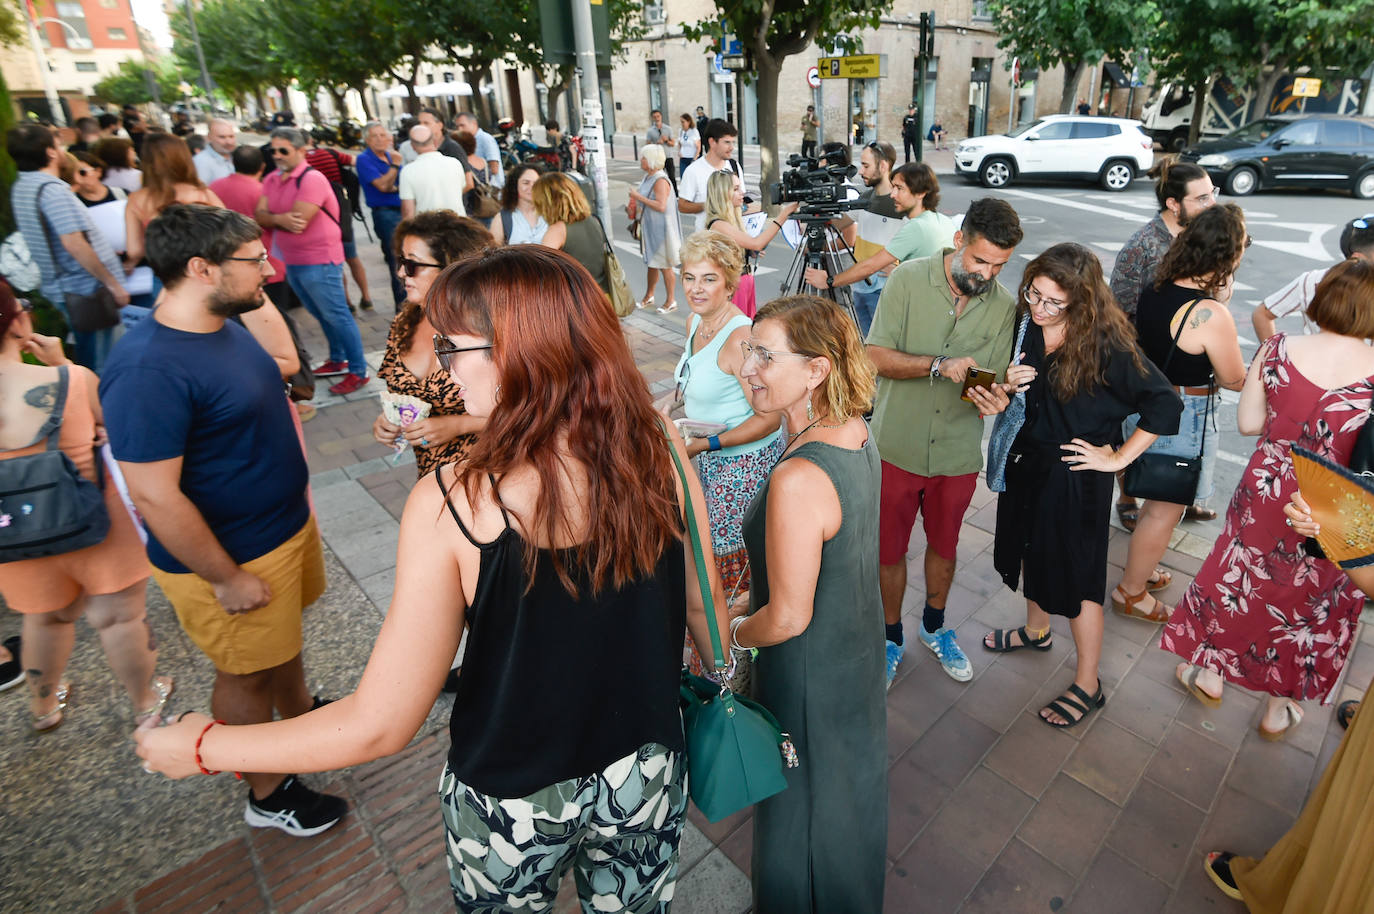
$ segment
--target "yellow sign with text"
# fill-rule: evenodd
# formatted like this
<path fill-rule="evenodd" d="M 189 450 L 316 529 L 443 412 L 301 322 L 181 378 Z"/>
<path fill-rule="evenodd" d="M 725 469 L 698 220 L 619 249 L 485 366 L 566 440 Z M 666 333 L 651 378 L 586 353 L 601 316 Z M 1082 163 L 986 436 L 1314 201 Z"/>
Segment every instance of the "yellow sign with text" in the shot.
<path fill-rule="evenodd" d="M 818 73 L 821 79 L 859 79 L 884 77 L 886 73 L 886 55 L 873 54 L 838 57 L 820 58 L 818 62 Z"/>
<path fill-rule="evenodd" d="M 1292 96 L 1296 98 L 1314 98 L 1319 96 L 1322 81 L 1320 79 L 1304 77 L 1296 77 L 1293 83 Z"/>

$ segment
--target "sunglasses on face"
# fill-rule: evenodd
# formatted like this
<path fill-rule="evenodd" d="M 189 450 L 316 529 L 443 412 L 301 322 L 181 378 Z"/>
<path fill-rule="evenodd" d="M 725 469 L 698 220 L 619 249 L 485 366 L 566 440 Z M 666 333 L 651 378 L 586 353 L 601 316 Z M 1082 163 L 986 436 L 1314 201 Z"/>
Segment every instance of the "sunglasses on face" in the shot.
<path fill-rule="evenodd" d="M 271 147 L 271 154 L 275 156 L 285 156 L 290 154 L 294 150 L 289 147 Z"/>
<path fill-rule="evenodd" d="M 428 268 L 442 269 L 443 265 L 435 263 L 420 262 L 412 259 L 403 257 L 398 262 L 399 268 L 404 272 L 407 277 L 413 278 L 418 274 L 421 269 Z"/>
<path fill-rule="evenodd" d="M 446 336 L 436 333 L 433 337 L 433 346 L 436 357 L 442 369 L 446 372 L 451 372 L 451 361 L 453 356 L 462 352 L 489 350 L 493 348 L 492 344 L 463 347 L 458 347 Z"/>

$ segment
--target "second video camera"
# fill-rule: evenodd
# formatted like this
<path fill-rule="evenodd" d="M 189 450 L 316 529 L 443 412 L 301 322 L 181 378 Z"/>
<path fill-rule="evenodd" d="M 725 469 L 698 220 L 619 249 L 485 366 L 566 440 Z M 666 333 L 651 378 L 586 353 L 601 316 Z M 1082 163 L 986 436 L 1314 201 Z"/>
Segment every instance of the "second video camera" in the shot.
<path fill-rule="evenodd" d="M 819 156 L 814 158 L 797 155 L 790 156 L 786 162 L 790 169 L 783 173 L 780 181 L 769 186 L 770 201 L 774 205 L 796 202 L 804 209 L 811 206 L 831 206 L 849 201 L 852 195 L 846 179 L 854 175 L 856 170 L 849 160 L 849 150 L 843 143 L 826 143 Z"/>

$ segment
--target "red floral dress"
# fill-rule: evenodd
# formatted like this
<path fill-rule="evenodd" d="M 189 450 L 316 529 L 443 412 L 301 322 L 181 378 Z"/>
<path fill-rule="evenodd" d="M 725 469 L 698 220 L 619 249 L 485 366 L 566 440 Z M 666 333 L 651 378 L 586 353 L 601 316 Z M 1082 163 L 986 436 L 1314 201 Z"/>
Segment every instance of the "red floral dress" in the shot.
<path fill-rule="evenodd" d="M 1328 392 L 1304 377 L 1287 357 L 1285 336 L 1277 334 L 1265 353 L 1261 377 L 1267 396 L 1267 424 L 1226 512 L 1224 531 L 1164 629 L 1160 646 L 1249 690 L 1297 699 L 1328 698 L 1350 653 L 1364 597 L 1334 563 L 1306 556 L 1301 547 L 1303 538 L 1286 525 L 1283 509 L 1297 487 L 1289 450 L 1295 443 L 1345 466 L 1374 397 L 1374 377 Z"/>

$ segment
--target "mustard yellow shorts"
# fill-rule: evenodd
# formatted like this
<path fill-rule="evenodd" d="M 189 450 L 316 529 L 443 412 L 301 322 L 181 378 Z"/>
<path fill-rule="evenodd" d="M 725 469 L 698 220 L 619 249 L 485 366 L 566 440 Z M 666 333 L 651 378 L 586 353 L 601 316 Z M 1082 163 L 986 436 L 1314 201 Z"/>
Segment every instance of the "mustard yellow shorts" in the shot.
<path fill-rule="evenodd" d="M 210 583 L 192 573 L 170 573 L 154 568 L 153 576 L 173 606 L 184 631 L 221 672 L 243 675 L 276 667 L 296 657 L 302 650 L 301 611 L 320 597 L 326 588 L 321 536 L 313 515 L 303 528 L 276 549 L 241 566 L 268 583 L 273 597 L 267 606 L 247 613 L 229 614 L 220 606 Z"/>

